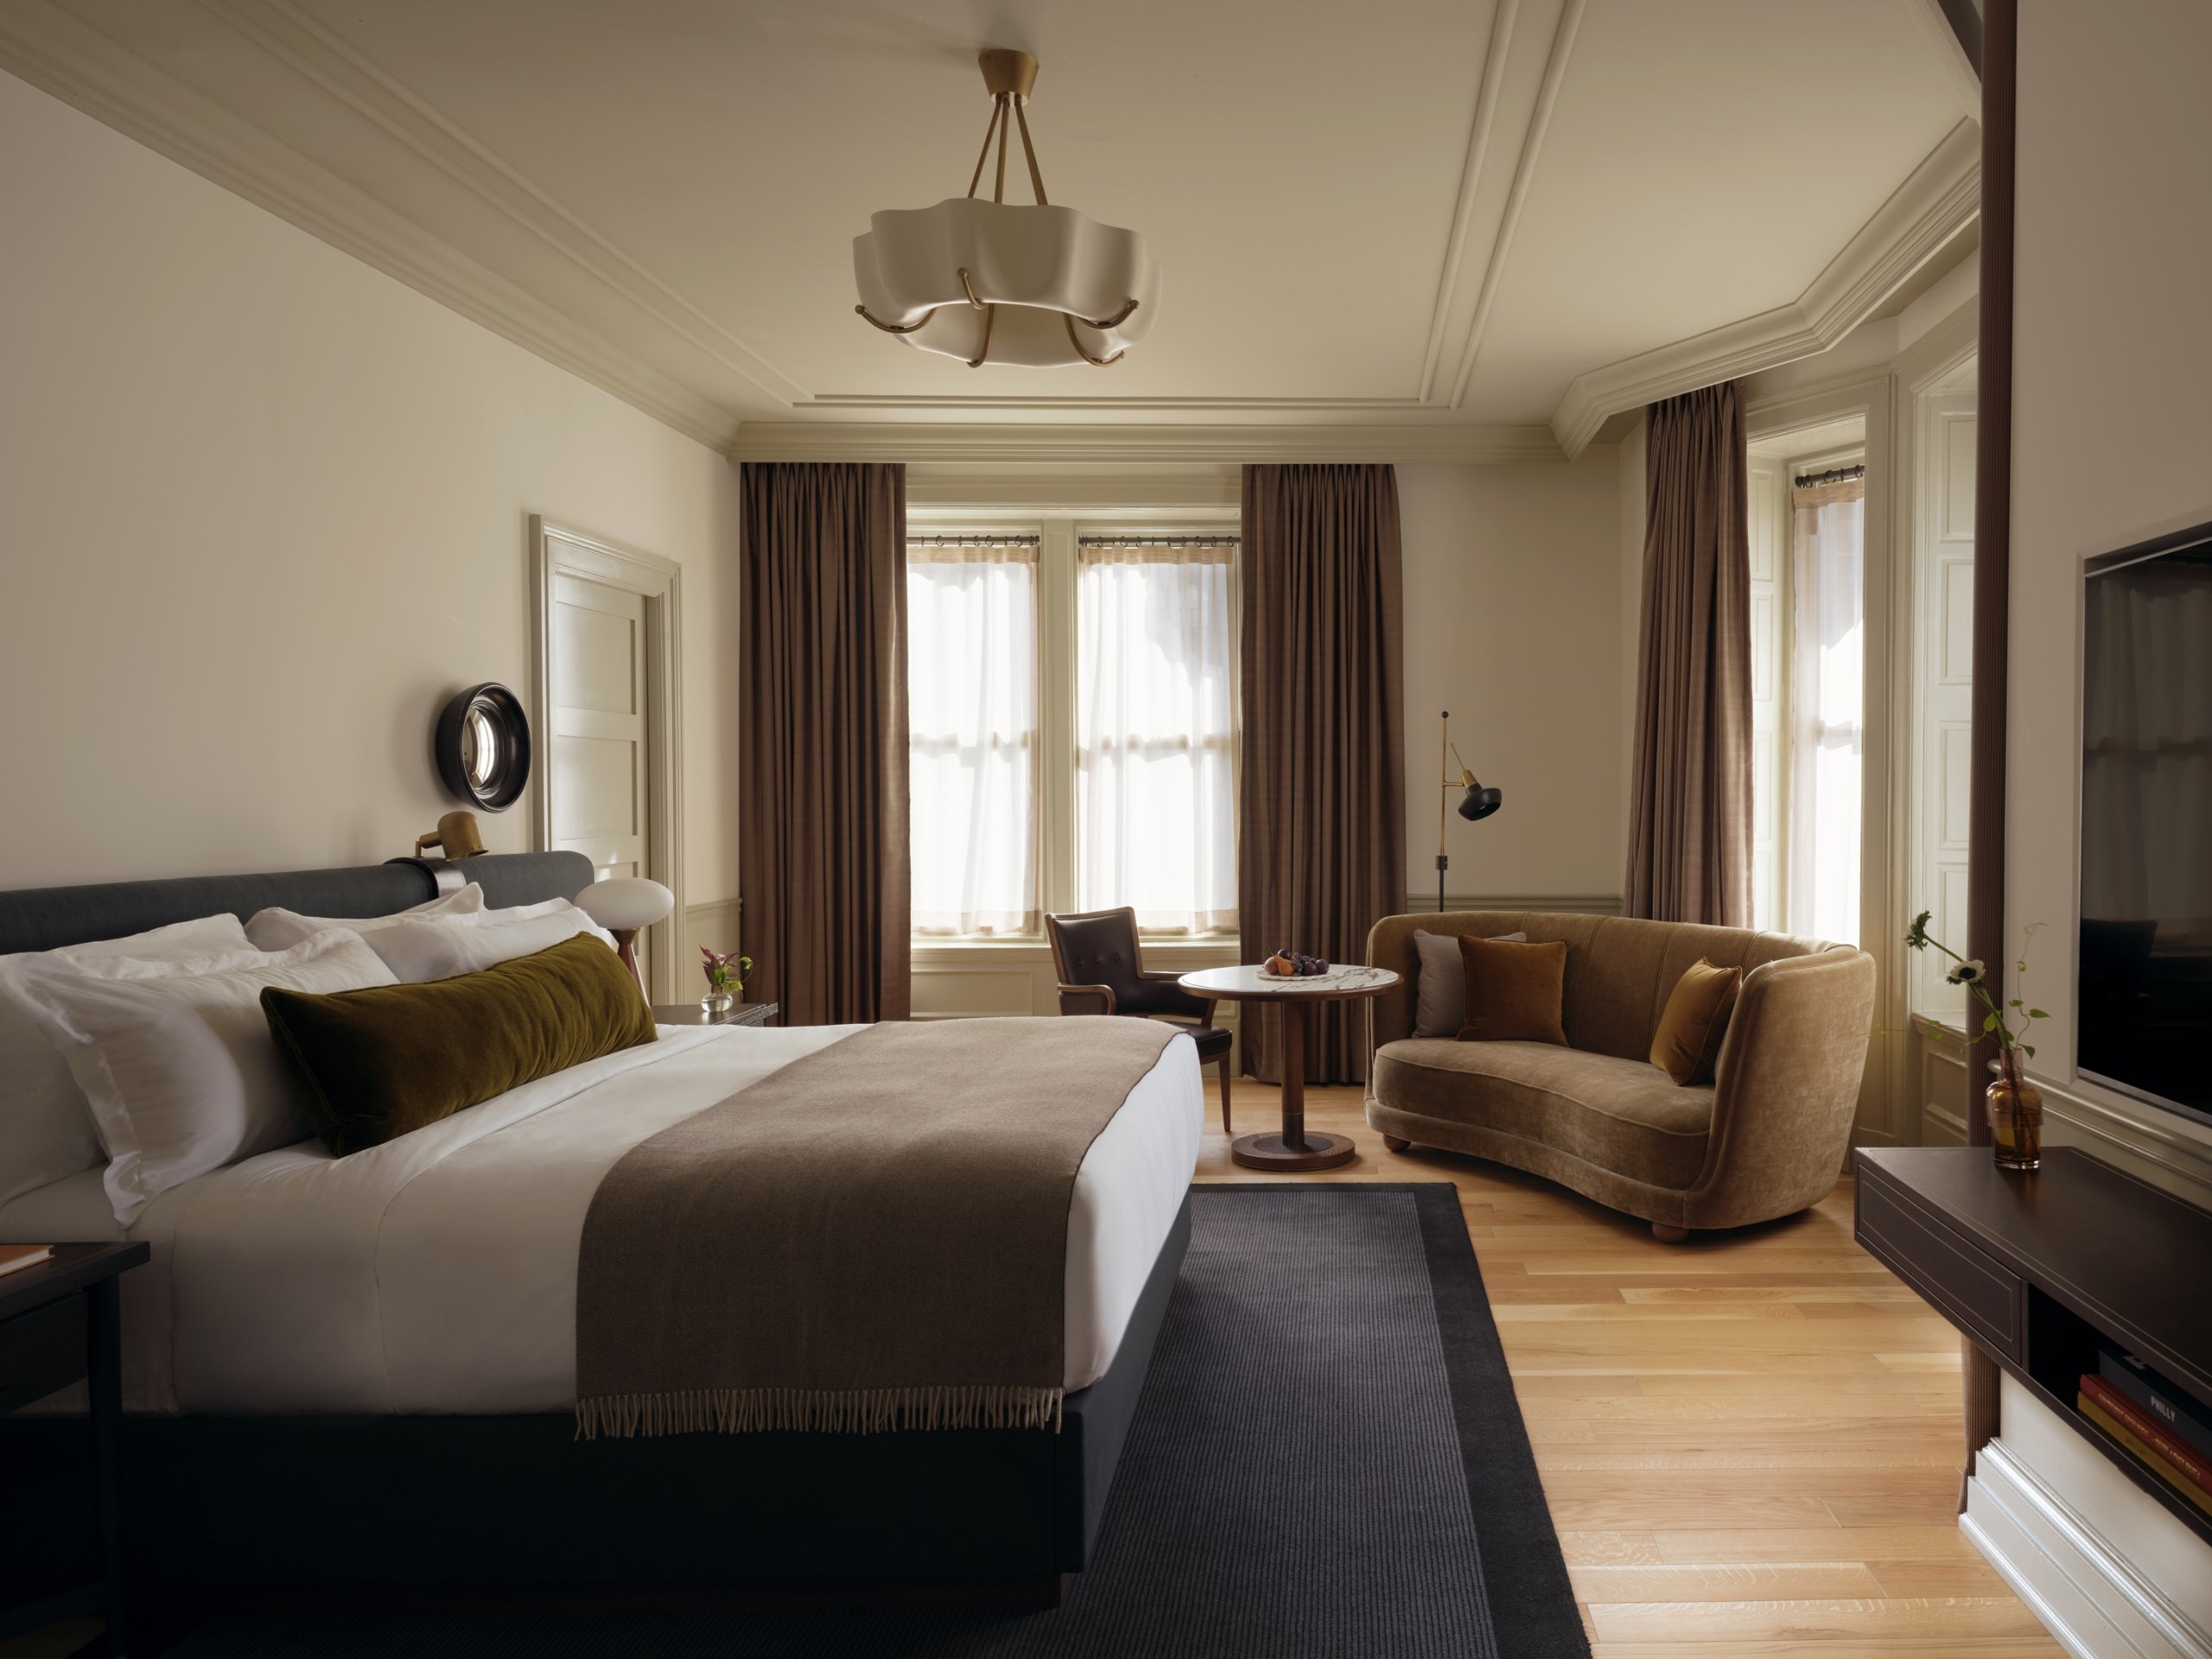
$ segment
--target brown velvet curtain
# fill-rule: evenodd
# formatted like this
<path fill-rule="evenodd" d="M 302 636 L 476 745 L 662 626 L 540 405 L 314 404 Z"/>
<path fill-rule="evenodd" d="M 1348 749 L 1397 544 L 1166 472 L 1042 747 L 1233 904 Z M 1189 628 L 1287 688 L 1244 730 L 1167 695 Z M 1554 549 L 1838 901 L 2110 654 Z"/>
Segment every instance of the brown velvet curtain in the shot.
<path fill-rule="evenodd" d="M 906 652 L 905 468 L 897 465 L 748 463 L 742 467 L 739 827 L 743 950 L 756 961 L 747 995 L 779 1002 L 788 1025 L 903 1020 L 910 1013 L 907 664 Z"/>
<path fill-rule="evenodd" d="M 1732 926 L 1750 925 L 1752 761 L 1746 436 L 1740 389 L 1732 381 L 1650 405 L 1647 462 L 1647 505 L 1637 725 L 1625 909 L 1630 916 Z"/>
<path fill-rule="evenodd" d="M 1394 469 L 1389 466 L 1250 466 L 1243 468 L 1241 567 L 1239 896 L 1243 960 L 1253 963 L 1284 946 L 1340 962 L 1362 963 L 1372 924 L 1402 909 L 1406 897 L 1400 523 Z M 1363 1081 L 1369 1057 L 1365 1003 L 1326 1003 L 1308 1020 L 1305 1075 L 1310 1081 Z M 1243 1008 L 1245 1071 L 1270 1082 L 1278 1078 L 1279 1015 L 1248 1000 Z"/>

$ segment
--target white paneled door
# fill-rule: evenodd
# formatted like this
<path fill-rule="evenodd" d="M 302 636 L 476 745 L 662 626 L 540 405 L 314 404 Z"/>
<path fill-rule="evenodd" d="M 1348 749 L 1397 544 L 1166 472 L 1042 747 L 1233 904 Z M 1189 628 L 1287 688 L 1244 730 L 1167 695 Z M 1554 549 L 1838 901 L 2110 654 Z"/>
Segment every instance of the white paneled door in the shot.
<path fill-rule="evenodd" d="M 554 577 L 549 632 L 548 780 L 551 848 L 583 853 L 603 877 L 647 874 L 651 806 L 648 791 L 648 708 L 645 665 L 645 601 L 643 596 L 564 573 Z"/>
<path fill-rule="evenodd" d="M 541 849 L 579 851 L 591 861 L 599 878 L 638 875 L 670 887 L 676 908 L 672 918 L 647 931 L 639 952 L 654 996 L 669 1001 L 693 974 L 680 969 L 678 944 L 687 925 L 683 876 L 681 754 L 681 567 L 670 561 L 531 518 L 537 626 L 536 701 L 541 756 L 536 788 L 537 843 Z"/>

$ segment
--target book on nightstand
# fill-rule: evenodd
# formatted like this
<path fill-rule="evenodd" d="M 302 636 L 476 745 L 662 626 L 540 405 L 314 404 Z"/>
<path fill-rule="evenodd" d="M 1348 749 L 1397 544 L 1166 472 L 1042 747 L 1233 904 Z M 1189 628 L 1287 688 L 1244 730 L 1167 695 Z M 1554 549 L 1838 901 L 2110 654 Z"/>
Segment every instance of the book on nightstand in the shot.
<path fill-rule="evenodd" d="M 47 1245 L 22 1244 L 0 1244 L 0 1276 L 30 1267 L 50 1259 L 53 1253 L 53 1247 Z"/>
<path fill-rule="evenodd" d="M 2198 1454 L 2212 1460 L 2212 1408 L 2197 1401 L 2135 1357 L 2107 1345 L 2099 1350 L 2099 1374 L 2104 1381 Z"/>
<path fill-rule="evenodd" d="M 2099 1376 L 2083 1374 L 2076 1402 L 2080 1411 L 2154 1474 L 2198 1509 L 2212 1516 L 2212 1461 L 2198 1456 L 2173 1438 Z"/>

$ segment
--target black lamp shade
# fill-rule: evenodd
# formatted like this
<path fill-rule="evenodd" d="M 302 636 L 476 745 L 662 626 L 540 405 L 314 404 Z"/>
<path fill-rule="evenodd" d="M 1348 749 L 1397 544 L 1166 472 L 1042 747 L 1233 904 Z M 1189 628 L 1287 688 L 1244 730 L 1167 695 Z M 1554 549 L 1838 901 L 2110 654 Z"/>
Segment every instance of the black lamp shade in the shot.
<path fill-rule="evenodd" d="M 1459 815 L 1468 821 L 1478 821 L 1497 812 L 1502 805 L 1502 791 L 1495 787 L 1483 787 L 1478 785 L 1467 788 L 1457 809 Z"/>

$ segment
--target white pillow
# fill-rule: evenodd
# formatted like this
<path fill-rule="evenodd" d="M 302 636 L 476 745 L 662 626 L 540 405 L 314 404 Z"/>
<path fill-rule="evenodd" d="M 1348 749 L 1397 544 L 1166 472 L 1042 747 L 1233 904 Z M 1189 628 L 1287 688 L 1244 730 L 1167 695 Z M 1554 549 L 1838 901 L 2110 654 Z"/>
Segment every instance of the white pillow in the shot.
<path fill-rule="evenodd" d="M 96 1166 L 103 1158 L 86 1104 L 61 1054 L 22 1003 L 14 988 L 25 974 L 39 971 L 75 973 L 108 978 L 137 978 L 207 969 L 207 958 L 250 950 L 245 933 L 234 915 L 224 914 L 172 925 L 125 938 L 86 943 L 48 951 L 0 956 L 0 1205 L 20 1194 Z"/>
<path fill-rule="evenodd" d="M 309 1134 L 258 1001 L 266 986 L 326 994 L 394 982 L 391 972 L 358 936 L 335 929 L 283 952 L 208 973 L 111 981 L 62 973 L 32 974 L 23 983 L 24 1001 L 68 1061 L 111 1156 L 104 1179 L 118 1221 L 127 1225 L 159 1192 L 252 1154 L 289 1144 Z"/>
<path fill-rule="evenodd" d="M 494 922 L 495 911 L 462 923 L 435 919 L 410 921 L 364 936 L 366 942 L 402 983 L 419 983 L 479 970 L 550 948 L 579 934 L 590 933 L 613 949 L 612 937 L 595 926 L 581 909 L 563 902 L 563 909 L 517 921 Z"/>
<path fill-rule="evenodd" d="M 483 910 L 480 918 L 482 922 L 498 924 L 527 920 L 574 911 L 582 913 L 571 899 L 556 898 L 530 905 L 504 908 Z"/>
<path fill-rule="evenodd" d="M 251 918 L 245 925 L 245 936 L 259 949 L 271 952 L 285 950 L 325 931 L 338 928 L 364 936 L 409 919 L 429 918 L 473 918 L 483 910 L 482 888 L 472 881 L 453 893 L 403 911 L 381 917 L 321 918 L 305 916 L 281 907 L 264 908 Z"/>

